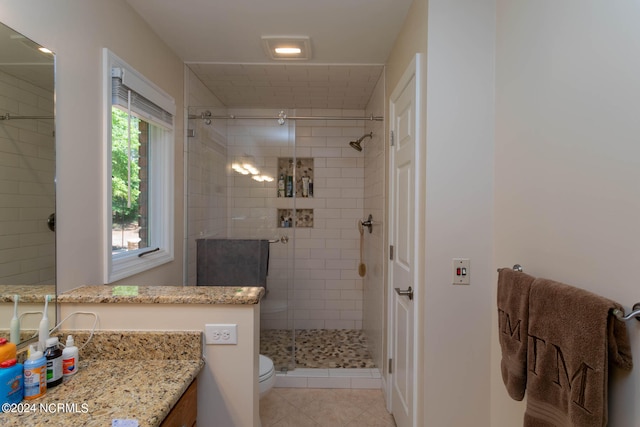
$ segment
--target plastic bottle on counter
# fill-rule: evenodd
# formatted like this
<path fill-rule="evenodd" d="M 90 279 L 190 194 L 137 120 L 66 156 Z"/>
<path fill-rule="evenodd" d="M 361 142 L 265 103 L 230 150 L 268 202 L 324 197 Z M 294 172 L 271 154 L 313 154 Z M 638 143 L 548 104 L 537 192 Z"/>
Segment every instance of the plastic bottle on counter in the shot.
<path fill-rule="evenodd" d="M 5 338 L 0 338 L 0 363 L 7 360 L 16 359 L 16 344 L 10 342 Z"/>
<path fill-rule="evenodd" d="M 18 364 L 16 359 L 10 359 L 0 363 L 0 404 L 10 403 L 11 404 L 21 402 L 24 396 L 23 371 L 23 365 L 19 363 Z"/>
<path fill-rule="evenodd" d="M 76 373 L 78 369 L 79 355 L 78 349 L 75 345 L 74 340 L 72 335 L 68 335 L 65 346 L 64 350 L 62 352 L 63 376 L 63 382 L 66 382 L 70 380 L 72 376 Z"/>
<path fill-rule="evenodd" d="M 32 344 L 29 349 L 29 358 L 25 361 L 23 369 L 24 375 L 24 399 L 29 400 L 37 398 L 45 394 L 47 389 L 47 384 L 46 380 L 47 372 L 47 361 L 42 352 L 34 349 Z"/>
<path fill-rule="evenodd" d="M 59 341 L 57 337 L 51 337 L 46 340 L 46 350 L 44 353 L 46 360 L 47 369 L 46 374 L 47 380 L 47 387 L 48 389 L 56 386 L 62 383 L 63 377 L 62 351 L 59 345 Z"/>

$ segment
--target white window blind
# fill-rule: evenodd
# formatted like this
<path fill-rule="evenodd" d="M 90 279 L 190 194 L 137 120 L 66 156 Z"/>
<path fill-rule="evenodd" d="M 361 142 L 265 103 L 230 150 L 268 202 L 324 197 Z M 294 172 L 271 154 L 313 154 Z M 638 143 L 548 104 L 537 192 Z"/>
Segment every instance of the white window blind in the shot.
<path fill-rule="evenodd" d="M 158 90 L 151 88 L 146 89 L 147 84 L 132 76 L 126 69 L 114 67 L 111 72 L 112 78 L 112 104 L 121 106 L 125 111 L 130 107 L 133 113 L 144 119 L 156 121 L 172 129 L 173 127 L 173 115 L 175 112 L 175 104 L 169 99 L 164 99 L 160 96 L 153 96 L 161 105 L 149 99 L 140 92 L 156 92 Z M 129 90 L 131 93 L 131 102 L 129 105 Z"/>

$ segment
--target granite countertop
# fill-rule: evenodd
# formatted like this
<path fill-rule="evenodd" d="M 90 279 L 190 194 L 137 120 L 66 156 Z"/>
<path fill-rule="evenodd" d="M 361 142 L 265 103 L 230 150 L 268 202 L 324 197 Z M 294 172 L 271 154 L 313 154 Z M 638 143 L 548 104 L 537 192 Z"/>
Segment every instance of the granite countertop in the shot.
<path fill-rule="evenodd" d="M 54 285 L 0 285 L 0 303 L 14 303 L 14 295 L 19 295 L 19 303 L 34 303 L 43 304 L 45 295 L 51 295 L 55 298 L 51 301 L 55 301 L 56 290 Z"/>
<path fill-rule="evenodd" d="M 99 427 L 111 426 L 113 420 L 136 420 L 140 427 L 158 427 L 204 366 L 204 362 L 201 358 L 201 332 L 174 333 L 156 332 L 145 333 L 98 331 L 86 349 L 81 350 L 78 373 L 69 381 L 47 391 L 44 396 L 30 401 L 23 401 L 21 406 L 16 407 L 17 412 L 0 414 L 0 424 L 4 426 L 94 426 Z M 85 342 L 88 334 L 73 331 L 78 346 Z"/>
<path fill-rule="evenodd" d="M 263 287 L 233 287 L 211 286 L 137 286 L 99 285 L 97 286 L 85 286 L 60 294 L 56 300 L 60 303 L 126 303 L 149 304 L 230 304 L 247 305 L 259 303 L 265 292 Z"/>

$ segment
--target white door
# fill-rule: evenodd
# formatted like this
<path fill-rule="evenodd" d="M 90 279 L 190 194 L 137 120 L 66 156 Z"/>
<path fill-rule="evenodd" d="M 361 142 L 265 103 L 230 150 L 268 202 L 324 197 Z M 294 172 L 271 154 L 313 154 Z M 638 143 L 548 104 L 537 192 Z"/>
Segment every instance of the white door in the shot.
<path fill-rule="evenodd" d="M 390 97 L 390 128 L 393 140 L 390 149 L 390 209 L 389 240 L 393 250 L 389 271 L 389 288 L 390 316 L 389 339 L 391 363 L 390 388 L 391 410 L 398 427 L 413 427 L 417 421 L 415 414 L 416 407 L 417 383 L 415 377 L 416 346 L 415 341 L 415 297 L 420 295 L 420 286 L 417 280 L 417 233 L 419 229 L 416 212 L 418 153 L 419 111 L 418 95 L 419 85 L 417 79 L 418 75 L 419 57 L 417 54 Z"/>

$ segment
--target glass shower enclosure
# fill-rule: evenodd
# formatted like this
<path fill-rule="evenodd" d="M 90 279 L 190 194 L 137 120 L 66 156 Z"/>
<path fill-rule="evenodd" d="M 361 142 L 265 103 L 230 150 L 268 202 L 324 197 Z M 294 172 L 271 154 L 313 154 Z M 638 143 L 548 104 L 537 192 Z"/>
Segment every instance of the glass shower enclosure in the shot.
<path fill-rule="evenodd" d="M 266 282 L 266 296 L 261 303 L 261 327 L 260 352 L 273 360 L 276 370 L 284 371 L 295 369 L 295 348 L 294 309 L 291 305 L 294 290 L 295 254 L 295 229 L 306 221 L 304 213 L 296 210 L 296 195 L 305 192 L 308 196 L 310 167 L 305 160 L 296 158 L 295 141 L 295 120 L 277 120 L 288 111 L 264 109 L 229 110 L 225 108 L 197 107 L 189 107 L 188 136 L 185 148 L 186 204 L 187 225 L 185 234 L 186 260 L 185 284 L 197 286 L 197 239 L 252 239 L 269 241 L 268 268 Z M 229 286 L 255 286 L 251 283 L 230 283 Z M 230 118 L 239 116 L 259 118 L 243 119 Z"/>

